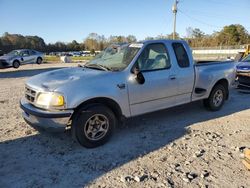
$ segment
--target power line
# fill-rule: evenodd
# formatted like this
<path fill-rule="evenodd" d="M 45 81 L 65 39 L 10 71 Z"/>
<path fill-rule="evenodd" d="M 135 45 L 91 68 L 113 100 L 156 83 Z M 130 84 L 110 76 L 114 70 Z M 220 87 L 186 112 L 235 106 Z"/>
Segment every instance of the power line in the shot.
<path fill-rule="evenodd" d="M 193 10 L 185 10 L 181 9 L 183 10 L 178 9 L 182 14 L 190 18 L 191 19 L 196 21 L 205 25 L 207 25 L 211 27 L 218 28 L 224 28 L 216 25 L 209 24 L 205 22 L 195 18 L 183 12 L 190 12 L 190 13 L 192 12 L 200 14 L 199 16 L 203 16 L 211 18 L 212 17 L 214 18 L 225 17 L 225 19 L 228 18 L 230 18 L 230 15 L 214 14 L 213 12 L 212 16 L 210 13 L 201 11 Z M 243 19 L 244 18 L 240 17 L 231 16 L 231 18 Z M 250 27 L 248 27 L 244 26 L 245 29 L 250 30 Z"/>
<path fill-rule="evenodd" d="M 210 17 L 218 18 L 225 17 L 225 19 L 230 17 L 230 13 L 229 15 L 225 15 L 214 13 L 216 14 L 209 12 L 208 14 L 208 12 L 193 10 L 183 10 L 178 8 L 178 10 L 179 12 L 187 17 L 192 20 L 202 24 L 213 28 L 222 29 L 223 27 L 221 26 L 210 24 L 201 20 L 196 18 L 196 17 L 191 16 L 185 12 L 192 12 L 200 14 L 200 16 Z M 228 6 L 235 6 L 230 3 L 223 1 L 223 2 L 215 0 L 208 0 L 211 2 Z M 231 18 L 243 19 L 241 17 L 233 16 L 231 14 Z M 248 32 L 250 31 L 250 27 L 248 27 L 244 26 L 244 27 Z M 178 4 L 183 3 L 183 0 L 177 0 Z"/>
<path fill-rule="evenodd" d="M 218 4 L 232 7 L 234 6 L 236 6 L 230 3 L 227 2 L 229 1 L 225 1 L 211 0 L 206 0 L 209 1 L 213 4 Z"/>
<path fill-rule="evenodd" d="M 195 18 L 183 12 L 182 10 L 178 9 L 180 13 L 181 13 L 191 19 L 202 24 L 206 25 L 210 27 L 222 29 L 223 27 L 215 25 L 210 24 Z"/>
<path fill-rule="evenodd" d="M 201 11 L 188 9 L 189 10 L 182 9 L 183 12 L 187 12 L 199 14 L 199 16 L 212 17 L 218 18 L 218 17 L 222 18 L 221 17 L 229 18 L 231 16 L 231 18 L 235 18 L 240 19 L 242 20 L 243 18 L 238 16 L 238 17 L 234 15 L 230 15 L 227 13 L 227 15 L 220 14 L 208 12 Z"/>

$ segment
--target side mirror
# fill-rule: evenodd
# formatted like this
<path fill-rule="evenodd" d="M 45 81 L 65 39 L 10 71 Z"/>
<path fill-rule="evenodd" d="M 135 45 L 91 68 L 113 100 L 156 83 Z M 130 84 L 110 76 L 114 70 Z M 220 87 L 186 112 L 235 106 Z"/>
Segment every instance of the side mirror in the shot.
<path fill-rule="evenodd" d="M 134 73 L 136 76 L 136 78 L 135 78 L 138 83 L 140 84 L 144 84 L 145 83 L 145 79 L 141 71 L 136 67 L 135 66 L 133 73 L 134 71 Z"/>

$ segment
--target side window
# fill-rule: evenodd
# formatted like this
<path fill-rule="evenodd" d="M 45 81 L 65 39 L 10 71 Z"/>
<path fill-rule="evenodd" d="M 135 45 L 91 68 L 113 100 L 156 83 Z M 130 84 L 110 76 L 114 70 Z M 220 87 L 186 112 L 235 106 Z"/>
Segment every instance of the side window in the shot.
<path fill-rule="evenodd" d="M 173 43 L 172 46 L 174 50 L 178 65 L 182 68 L 189 67 L 190 65 L 189 59 L 187 53 L 185 49 L 181 43 Z"/>
<path fill-rule="evenodd" d="M 137 65 L 140 71 L 145 71 L 156 70 L 167 69 L 171 67 L 171 66 L 168 54 L 166 48 L 164 44 L 158 43 L 160 44 L 149 44 L 143 51 L 137 60 Z"/>
<path fill-rule="evenodd" d="M 24 56 L 29 56 L 29 54 L 28 50 L 25 50 L 21 52 L 21 55 Z"/>

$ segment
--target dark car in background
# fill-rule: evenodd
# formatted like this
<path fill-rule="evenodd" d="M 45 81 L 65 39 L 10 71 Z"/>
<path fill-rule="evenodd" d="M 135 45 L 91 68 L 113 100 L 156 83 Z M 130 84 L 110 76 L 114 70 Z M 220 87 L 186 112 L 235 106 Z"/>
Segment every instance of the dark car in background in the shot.
<path fill-rule="evenodd" d="M 27 49 L 22 49 L 18 50 L 14 50 L 5 55 L 1 56 L 0 57 L 0 68 L 11 67 L 18 68 L 20 65 L 25 64 L 34 63 L 41 64 L 43 60 L 44 54 L 35 50 Z"/>
<path fill-rule="evenodd" d="M 236 70 L 237 79 L 239 84 L 238 83 L 238 88 L 241 89 L 245 90 L 250 92 L 250 55 L 249 55 L 246 57 L 237 65 Z"/>

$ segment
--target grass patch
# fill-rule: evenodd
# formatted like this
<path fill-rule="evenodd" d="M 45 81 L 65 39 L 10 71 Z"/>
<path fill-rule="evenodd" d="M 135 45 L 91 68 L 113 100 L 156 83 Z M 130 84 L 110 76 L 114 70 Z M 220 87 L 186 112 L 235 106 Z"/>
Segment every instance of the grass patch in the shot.
<path fill-rule="evenodd" d="M 47 54 L 44 58 L 44 61 L 47 62 L 60 62 L 60 57 L 56 56 L 47 56 Z"/>
<path fill-rule="evenodd" d="M 72 57 L 70 58 L 74 61 L 83 60 L 81 61 L 86 60 L 91 60 L 95 57 L 89 56 L 87 56 L 83 57 L 85 56 L 81 56 L 79 57 Z"/>
<path fill-rule="evenodd" d="M 44 58 L 44 61 L 47 62 L 61 62 L 60 57 L 56 56 L 47 56 L 47 54 Z M 70 57 L 72 61 L 85 61 L 85 60 L 89 61 L 90 60 L 94 58 L 92 56 L 88 56 L 84 57 L 85 56 L 75 57 L 72 56 Z"/>

